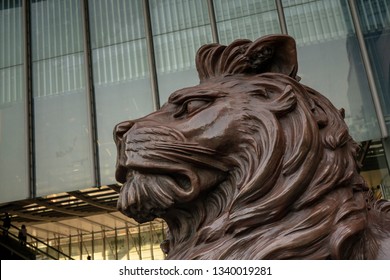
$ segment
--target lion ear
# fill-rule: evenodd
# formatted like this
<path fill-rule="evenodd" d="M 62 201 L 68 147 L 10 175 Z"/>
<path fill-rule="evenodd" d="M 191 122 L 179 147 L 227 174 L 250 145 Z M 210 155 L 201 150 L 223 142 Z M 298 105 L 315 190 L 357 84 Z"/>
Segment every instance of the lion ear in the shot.
<path fill-rule="evenodd" d="M 269 35 L 260 38 L 253 42 L 249 40 L 239 39 L 227 46 L 216 44 L 208 44 L 201 47 L 198 51 L 196 57 L 196 66 L 201 82 L 214 77 L 238 74 L 259 74 L 269 72 L 285 74 L 299 81 L 300 78 L 296 75 L 298 69 L 296 47 L 295 40 L 291 37 L 287 35 Z"/>
<path fill-rule="evenodd" d="M 270 35 L 259 38 L 249 46 L 244 55 L 248 60 L 249 71 L 253 73 L 260 73 L 271 72 L 284 74 L 296 79 L 297 77 L 298 64 L 297 59 L 296 45 L 295 41 L 291 36 L 285 35 Z"/>

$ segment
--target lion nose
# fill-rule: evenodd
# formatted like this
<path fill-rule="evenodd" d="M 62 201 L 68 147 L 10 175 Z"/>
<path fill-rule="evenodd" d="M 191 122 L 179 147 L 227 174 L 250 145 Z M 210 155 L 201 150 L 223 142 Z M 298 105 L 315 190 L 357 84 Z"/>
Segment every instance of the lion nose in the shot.
<path fill-rule="evenodd" d="M 125 121 L 116 125 L 114 129 L 114 140 L 117 145 L 122 140 L 124 135 L 134 124 L 134 122 L 130 121 Z"/>

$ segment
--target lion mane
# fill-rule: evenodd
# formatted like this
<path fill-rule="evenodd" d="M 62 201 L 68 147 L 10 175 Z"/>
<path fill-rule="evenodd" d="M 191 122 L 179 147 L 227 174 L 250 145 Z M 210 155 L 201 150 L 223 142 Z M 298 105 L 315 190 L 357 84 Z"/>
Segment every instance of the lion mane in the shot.
<path fill-rule="evenodd" d="M 321 94 L 299 82 L 295 41 L 287 35 L 268 35 L 255 41 L 237 40 L 228 46 L 210 44 L 200 47 L 195 60 L 201 84 L 174 92 L 161 109 L 143 118 L 118 124 L 113 133 L 118 149 L 116 179 L 123 184 L 118 202 L 118 210 L 140 222 L 150 221 L 157 217 L 164 219 L 169 226 L 169 239 L 165 247 L 168 259 L 363 259 L 390 258 L 389 201 L 371 202 L 366 182 L 359 174 L 356 158 L 359 147 L 350 136 L 344 120 L 344 110 L 338 110 Z"/>

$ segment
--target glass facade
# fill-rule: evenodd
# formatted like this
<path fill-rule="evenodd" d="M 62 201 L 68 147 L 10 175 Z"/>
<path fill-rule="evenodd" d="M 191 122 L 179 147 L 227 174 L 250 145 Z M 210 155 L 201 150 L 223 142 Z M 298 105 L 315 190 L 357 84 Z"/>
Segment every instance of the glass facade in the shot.
<path fill-rule="evenodd" d="M 217 21 L 219 39 L 221 44 L 229 44 L 237 38 L 244 38 L 254 40 L 262 36 L 269 34 L 276 34 L 281 33 L 276 7 L 275 1 L 273 0 L 258 1 L 254 0 L 214 0 L 216 23 Z"/>
<path fill-rule="evenodd" d="M 152 30 L 158 80 L 158 85 L 160 97 L 160 103 L 163 104 L 168 98 L 171 93 L 180 88 L 197 84 L 198 82 L 197 73 L 195 69 L 195 55 L 198 48 L 204 44 L 212 42 L 211 28 L 207 5 L 207 0 L 185 0 L 181 1 L 173 0 L 149 0 L 151 19 L 151 28 Z"/>
<path fill-rule="evenodd" d="M 165 102 L 174 90 L 199 83 L 195 65 L 195 53 L 202 44 L 216 42 L 227 45 L 237 38 L 256 39 L 264 35 L 282 33 L 286 24 L 286 32 L 295 38 L 298 46 L 298 75 L 302 78 L 301 82 L 314 88 L 326 96 L 339 108 L 344 108 L 351 135 L 363 145 L 361 173 L 375 192 L 386 198 L 390 198 L 390 180 L 388 164 L 390 157 L 390 141 L 380 124 L 382 116 L 390 132 L 390 2 L 386 0 L 281 0 L 4 0 L 0 0 L 0 204 L 57 193 L 116 184 L 114 176 L 115 170 L 116 148 L 112 139 L 112 130 L 118 122 L 146 115 Z M 46 240 L 68 254 L 84 260 L 90 254 L 95 259 L 155 259 L 164 257 L 156 252 L 164 234 L 150 228 L 115 228 L 58 237 L 48 236 Z M 383 116 L 379 113 L 375 98 L 379 98 Z"/>
<path fill-rule="evenodd" d="M 154 107 L 152 99 L 147 54 L 146 40 L 142 0 L 129 1 L 123 0 L 114 1 L 104 0 L 93 0 L 88 2 L 89 6 L 90 32 L 92 56 L 93 82 L 96 102 L 96 111 L 101 182 L 106 185 L 114 183 L 116 148 L 112 140 L 112 129 L 118 123 L 126 119 L 135 119 L 152 111 Z"/>
<path fill-rule="evenodd" d="M 31 6 L 31 21 L 32 77 L 34 104 L 34 119 L 36 190 L 38 196 L 79 188 L 86 188 L 94 185 L 93 176 L 93 164 L 91 135 L 85 77 L 84 62 L 83 28 L 81 2 L 77 0 L 63 0 L 59 1 L 32 1 Z"/>
<path fill-rule="evenodd" d="M 362 141 L 381 137 L 380 132 L 364 66 L 351 18 L 350 12 L 347 1 L 334 0 L 326 1 L 287 1 L 283 1 L 288 31 L 296 40 L 298 47 L 299 74 L 302 79 L 301 82 L 314 88 L 329 98 L 336 107 L 345 109 L 346 115 L 346 120 L 353 138 L 358 141 Z"/>
<path fill-rule="evenodd" d="M 389 53 L 390 39 L 390 2 L 386 0 L 381 0 L 367 1 L 359 0 L 357 3 L 358 12 L 362 30 L 369 55 L 371 64 L 373 68 L 375 80 L 381 99 L 381 103 L 383 104 L 382 109 L 387 121 L 390 121 L 390 57 Z"/>
<path fill-rule="evenodd" d="M 0 202 L 10 201 L 29 197 L 28 161 L 28 139 L 27 115 L 26 107 L 27 101 L 25 91 L 26 86 L 24 82 L 24 54 L 23 19 L 22 0 L 18 1 L 0 1 L 0 179 Z"/>

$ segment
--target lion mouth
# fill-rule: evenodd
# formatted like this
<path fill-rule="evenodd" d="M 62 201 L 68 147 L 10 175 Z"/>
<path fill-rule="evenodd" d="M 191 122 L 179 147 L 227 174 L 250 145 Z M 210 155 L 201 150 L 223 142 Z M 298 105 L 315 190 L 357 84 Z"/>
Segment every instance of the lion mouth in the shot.
<path fill-rule="evenodd" d="M 178 173 L 174 174 L 172 174 L 166 175 L 171 177 L 181 189 L 185 190 L 189 190 L 191 187 L 191 183 L 190 179 L 186 176 Z"/>
<path fill-rule="evenodd" d="M 192 183 L 188 176 L 179 173 L 161 174 L 146 173 L 134 170 L 129 170 L 126 181 L 121 189 L 118 201 L 117 208 L 124 214 L 140 223 L 151 221 L 157 218 L 164 218 L 167 211 L 172 208 L 176 201 L 187 200 L 191 195 Z"/>

